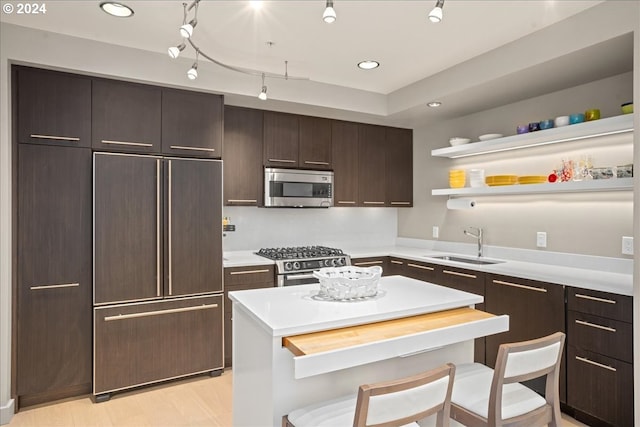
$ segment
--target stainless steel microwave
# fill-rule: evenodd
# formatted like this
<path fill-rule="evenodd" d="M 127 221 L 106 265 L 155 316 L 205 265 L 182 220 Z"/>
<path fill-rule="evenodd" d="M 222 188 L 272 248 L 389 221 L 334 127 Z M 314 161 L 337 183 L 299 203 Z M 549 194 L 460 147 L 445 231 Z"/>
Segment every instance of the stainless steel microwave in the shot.
<path fill-rule="evenodd" d="M 265 168 L 264 179 L 264 207 L 306 207 L 325 208 L 333 206 L 333 171 L 302 170 L 269 168 Z"/>

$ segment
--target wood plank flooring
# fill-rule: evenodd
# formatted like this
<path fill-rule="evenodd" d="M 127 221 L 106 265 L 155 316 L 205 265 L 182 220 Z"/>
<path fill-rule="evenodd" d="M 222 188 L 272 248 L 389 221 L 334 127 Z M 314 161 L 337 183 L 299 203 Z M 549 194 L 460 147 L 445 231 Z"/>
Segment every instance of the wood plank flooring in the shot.
<path fill-rule="evenodd" d="M 158 427 L 191 426 L 228 427 L 232 426 L 232 375 L 230 369 L 221 376 L 214 378 L 204 376 L 178 381 L 125 393 L 114 394 L 110 401 L 94 405 L 88 397 L 69 399 L 52 404 L 36 406 L 25 409 L 16 414 L 8 426 L 13 427 L 62 427 L 121 426 L 130 427 L 154 426 Z M 563 427 L 584 427 L 584 425 L 564 415 Z"/>

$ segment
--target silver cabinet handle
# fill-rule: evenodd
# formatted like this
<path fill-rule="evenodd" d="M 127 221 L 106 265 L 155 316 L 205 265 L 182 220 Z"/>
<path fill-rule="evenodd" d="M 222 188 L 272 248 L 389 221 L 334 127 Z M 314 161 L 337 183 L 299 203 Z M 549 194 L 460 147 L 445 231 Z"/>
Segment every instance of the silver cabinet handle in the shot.
<path fill-rule="evenodd" d="M 37 286 L 32 286 L 31 285 L 30 290 L 40 290 L 55 289 L 66 288 L 75 287 L 79 287 L 79 283 L 67 283 L 65 284 L 41 285 Z"/>
<path fill-rule="evenodd" d="M 353 201 L 339 201 L 336 203 L 341 204 L 354 204 L 357 202 Z"/>
<path fill-rule="evenodd" d="M 392 205 L 410 205 L 411 203 L 412 202 L 404 201 L 393 201 L 389 203 Z"/>
<path fill-rule="evenodd" d="M 530 286 L 519 284 L 508 282 L 497 280 L 493 280 L 493 283 L 508 286 L 515 287 L 528 290 L 546 293 L 547 289 L 543 288 Z"/>
<path fill-rule="evenodd" d="M 268 161 L 271 162 L 288 163 L 296 163 L 296 161 L 295 160 L 285 159 L 277 159 L 269 158 Z"/>
<path fill-rule="evenodd" d="M 315 277 L 312 273 L 310 274 L 290 274 L 285 276 L 286 278 L 291 280 L 302 279 L 308 279 L 315 278 Z"/>
<path fill-rule="evenodd" d="M 606 299 L 582 294 L 575 293 L 576 298 L 580 298 L 595 301 L 611 304 L 616 304 L 615 300 Z"/>
<path fill-rule="evenodd" d="M 608 365 L 605 365 L 579 356 L 575 356 L 575 359 L 589 364 L 615 372 L 617 371 L 617 369 Z"/>
<path fill-rule="evenodd" d="M 227 202 L 230 203 L 257 203 L 257 200 L 251 199 L 228 199 Z"/>
<path fill-rule="evenodd" d="M 361 262 L 357 262 L 353 264 L 354 266 L 373 265 L 383 264 L 383 261 L 379 260 L 375 261 L 371 261 Z"/>
<path fill-rule="evenodd" d="M 434 271 L 434 267 L 426 266 L 424 266 L 412 263 L 408 263 L 407 266 L 420 269 L 431 271 Z"/>
<path fill-rule="evenodd" d="M 189 150 L 196 151 L 215 152 L 215 149 L 211 148 L 195 147 L 187 146 L 171 145 L 170 148 L 172 149 Z"/>
<path fill-rule="evenodd" d="M 167 215 L 168 217 L 168 284 L 168 291 L 169 295 L 172 295 L 172 160 L 168 160 L 168 193 L 167 197 L 168 211 Z"/>
<path fill-rule="evenodd" d="M 153 145 L 152 143 L 132 142 L 126 141 L 106 140 L 101 140 L 101 142 L 105 144 L 120 145 L 135 146 L 152 147 Z"/>
<path fill-rule="evenodd" d="M 261 269 L 257 270 L 250 270 L 236 271 L 230 272 L 230 275 L 238 275 L 251 274 L 266 273 L 270 271 L 269 269 Z"/>
<path fill-rule="evenodd" d="M 127 314 L 121 314 L 113 316 L 107 316 L 103 318 L 105 322 L 109 321 L 122 320 L 145 317 L 185 312 L 194 311 L 217 308 L 218 304 L 206 304 L 199 306 L 178 308 L 174 309 L 160 310 L 137 313 Z"/>
<path fill-rule="evenodd" d="M 403 265 L 403 262 L 402 261 L 392 260 L 390 261 L 392 264 Z"/>
<path fill-rule="evenodd" d="M 304 161 L 305 164 L 319 165 L 323 165 L 328 166 L 329 164 L 328 162 L 320 161 Z"/>
<path fill-rule="evenodd" d="M 380 201 L 365 201 L 362 203 L 367 204 L 373 204 L 378 205 L 382 205 L 386 202 Z"/>
<path fill-rule="evenodd" d="M 75 137 L 53 136 L 52 135 L 32 134 L 29 136 L 32 138 L 41 139 L 62 140 L 62 141 L 79 142 L 81 138 Z"/>
<path fill-rule="evenodd" d="M 160 223 L 161 219 L 161 201 L 160 203 L 161 196 L 160 192 L 161 184 L 161 163 L 160 159 L 156 159 L 156 228 L 156 272 L 157 276 L 156 280 L 157 292 L 157 296 L 161 296 L 161 285 L 160 281 L 161 275 L 160 269 L 161 259 L 160 260 L 161 252 L 161 241 L 160 243 L 161 235 Z"/>
<path fill-rule="evenodd" d="M 581 325 L 608 331 L 611 332 L 616 332 L 616 329 L 614 328 L 609 327 L 596 324 L 593 323 L 580 320 L 575 320 L 575 323 Z"/>
<path fill-rule="evenodd" d="M 477 276 L 472 274 L 462 273 L 445 269 L 444 271 L 443 269 L 443 273 L 451 275 L 453 275 L 468 278 L 475 279 L 478 277 Z"/>

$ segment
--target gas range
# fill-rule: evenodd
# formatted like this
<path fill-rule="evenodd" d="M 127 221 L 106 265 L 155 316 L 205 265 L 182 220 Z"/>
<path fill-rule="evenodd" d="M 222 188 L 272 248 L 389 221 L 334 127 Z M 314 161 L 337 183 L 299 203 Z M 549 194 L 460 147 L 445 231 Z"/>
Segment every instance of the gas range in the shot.
<path fill-rule="evenodd" d="M 275 260 L 278 286 L 285 286 L 318 282 L 313 277 L 312 272 L 324 267 L 335 267 L 352 265 L 349 255 L 344 254 L 342 250 L 323 246 L 301 246 L 299 247 L 267 248 L 260 249 L 256 254 L 270 259 Z"/>

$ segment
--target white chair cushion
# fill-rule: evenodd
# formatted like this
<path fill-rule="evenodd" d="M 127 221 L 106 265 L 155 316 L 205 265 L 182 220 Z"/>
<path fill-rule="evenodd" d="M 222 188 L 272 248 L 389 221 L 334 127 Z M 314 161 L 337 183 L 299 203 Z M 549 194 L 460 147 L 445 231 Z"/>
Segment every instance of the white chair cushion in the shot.
<path fill-rule="evenodd" d="M 490 390 L 493 377 L 493 370 L 481 364 L 473 363 L 471 364 L 461 364 L 456 366 L 456 370 L 452 395 L 452 403 L 465 408 L 487 419 Z M 502 418 L 507 419 L 521 415 L 543 406 L 546 404 L 546 400 L 531 389 L 519 383 L 504 384 L 502 404 Z"/>
<path fill-rule="evenodd" d="M 294 410 L 288 414 L 288 418 L 291 423 L 297 427 L 346 427 L 353 426 L 357 399 L 357 395 L 350 395 L 343 397 L 318 403 Z M 416 427 L 420 427 L 415 423 L 411 423 L 406 426 Z"/>

